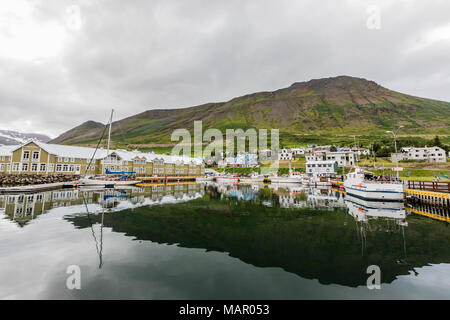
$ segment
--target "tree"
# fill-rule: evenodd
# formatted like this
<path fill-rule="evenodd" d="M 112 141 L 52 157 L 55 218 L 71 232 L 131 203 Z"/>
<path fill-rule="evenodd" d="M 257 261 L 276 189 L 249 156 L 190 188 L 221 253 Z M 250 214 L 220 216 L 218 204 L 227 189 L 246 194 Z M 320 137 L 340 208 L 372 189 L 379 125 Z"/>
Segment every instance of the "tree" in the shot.
<path fill-rule="evenodd" d="M 384 147 L 386 148 L 381 148 L 376 152 L 376 156 L 379 157 L 389 157 L 391 153 L 391 151 L 389 147 Z"/>
<path fill-rule="evenodd" d="M 336 152 L 337 150 L 336 145 L 335 147 L 334 145 L 330 147 L 330 152 Z"/>
<path fill-rule="evenodd" d="M 435 137 L 432 143 L 433 143 L 433 146 L 441 147 L 442 145 L 440 141 L 439 136 L 435 136 Z"/>
<path fill-rule="evenodd" d="M 375 142 L 374 143 L 372 147 L 374 153 L 375 153 L 379 152 L 377 151 L 380 150 L 381 147 L 380 144 L 379 144 Z"/>

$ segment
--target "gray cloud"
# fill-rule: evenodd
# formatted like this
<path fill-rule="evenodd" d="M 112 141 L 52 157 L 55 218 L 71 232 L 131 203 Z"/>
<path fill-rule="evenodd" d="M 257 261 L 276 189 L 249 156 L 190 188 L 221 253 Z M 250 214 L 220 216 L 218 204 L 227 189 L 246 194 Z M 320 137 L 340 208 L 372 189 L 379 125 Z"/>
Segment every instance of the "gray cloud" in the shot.
<path fill-rule="evenodd" d="M 149 109 L 183 107 L 214 101 L 222 101 L 251 92 L 277 89 L 298 81 L 344 74 L 368 78 L 394 90 L 420 96 L 450 101 L 450 66 L 448 62 L 450 51 L 450 26 L 448 18 L 450 3 L 446 1 L 328 1 L 195 0 L 185 1 L 166 0 L 138 1 L 60 1 L 24 2 L 14 0 L 1 2 L 0 14 L 0 42 L 3 47 L 0 54 L 0 103 L 2 114 L 0 128 L 48 133 L 54 136 L 86 120 L 105 121 L 112 106 L 117 110 L 117 119 Z M 381 8 L 381 30 L 370 30 L 366 27 L 367 7 L 374 4 Z M 72 23 L 74 4 L 80 8 L 81 25 Z"/>

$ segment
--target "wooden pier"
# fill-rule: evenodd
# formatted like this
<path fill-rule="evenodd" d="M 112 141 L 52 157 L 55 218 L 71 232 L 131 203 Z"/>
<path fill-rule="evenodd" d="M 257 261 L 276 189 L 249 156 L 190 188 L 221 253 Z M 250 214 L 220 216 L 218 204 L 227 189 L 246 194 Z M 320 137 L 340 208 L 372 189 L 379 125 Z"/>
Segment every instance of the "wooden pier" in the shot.
<path fill-rule="evenodd" d="M 191 181 L 187 181 L 183 182 L 176 182 L 158 183 L 142 183 L 136 184 L 136 186 L 141 187 L 148 187 L 161 186 L 165 186 L 184 185 L 195 185 L 195 182 Z"/>
<path fill-rule="evenodd" d="M 406 197 L 418 201 L 428 204 L 434 205 L 435 206 L 450 207 L 450 193 L 445 193 L 426 191 L 419 190 L 405 189 L 404 192 Z"/>
<path fill-rule="evenodd" d="M 418 190 L 435 192 L 442 193 L 446 193 L 450 194 L 450 182 L 446 182 L 424 181 L 409 181 L 409 180 L 404 183 L 407 183 L 407 189 L 412 190 Z"/>
<path fill-rule="evenodd" d="M 343 186 L 344 182 L 339 180 L 330 180 L 331 185 L 334 187 L 338 187 Z"/>
<path fill-rule="evenodd" d="M 142 176 L 144 177 L 136 177 L 136 180 L 140 180 L 141 181 L 145 184 L 151 184 L 160 183 L 164 184 L 178 182 L 195 181 L 197 177 L 198 176 L 171 176 L 155 177 L 147 176 L 149 177 Z"/>
<path fill-rule="evenodd" d="M 431 205 L 441 207 L 450 207 L 450 183 L 446 182 L 422 181 L 406 181 L 404 190 L 405 196 L 413 201 Z"/>

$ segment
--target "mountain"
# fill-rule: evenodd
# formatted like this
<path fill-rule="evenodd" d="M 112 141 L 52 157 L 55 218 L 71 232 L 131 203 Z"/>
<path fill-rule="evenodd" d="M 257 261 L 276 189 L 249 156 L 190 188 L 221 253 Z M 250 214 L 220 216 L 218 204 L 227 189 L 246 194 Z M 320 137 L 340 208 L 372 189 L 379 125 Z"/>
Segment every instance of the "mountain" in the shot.
<path fill-rule="evenodd" d="M 400 125 L 404 126 L 403 133 L 418 134 L 441 134 L 448 135 L 450 131 L 450 103 L 411 96 L 390 90 L 366 79 L 344 76 L 294 83 L 290 87 L 270 92 L 260 92 L 235 98 L 227 102 L 213 103 L 182 109 L 149 110 L 113 123 L 112 138 L 115 143 L 123 145 L 131 144 L 170 143 L 171 132 L 178 128 L 192 129 L 194 120 L 203 120 L 203 130 L 215 127 L 225 133 L 225 128 L 278 128 L 283 136 L 287 135 L 294 136 L 305 134 L 331 134 L 344 135 L 383 134 L 388 130 Z M 100 137 L 104 126 L 98 123 L 88 122 L 63 134 L 52 142 L 73 144 L 78 143 L 93 143 Z"/>
<path fill-rule="evenodd" d="M 42 134 L 30 133 L 21 133 L 16 131 L 4 130 L 0 130 L 0 144 L 9 145 L 14 145 L 21 144 L 33 139 L 43 142 L 48 142 L 52 139 L 51 138 L 47 136 Z"/>
<path fill-rule="evenodd" d="M 75 143 L 79 141 L 83 141 L 83 139 L 89 140 L 92 134 L 96 135 L 99 131 L 101 136 L 101 134 L 105 126 L 104 124 L 97 122 L 92 121 L 88 121 L 62 134 L 55 139 L 52 140 L 51 143 L 61 144 L 62 143 L 70 144 L 71 143 Z"/>

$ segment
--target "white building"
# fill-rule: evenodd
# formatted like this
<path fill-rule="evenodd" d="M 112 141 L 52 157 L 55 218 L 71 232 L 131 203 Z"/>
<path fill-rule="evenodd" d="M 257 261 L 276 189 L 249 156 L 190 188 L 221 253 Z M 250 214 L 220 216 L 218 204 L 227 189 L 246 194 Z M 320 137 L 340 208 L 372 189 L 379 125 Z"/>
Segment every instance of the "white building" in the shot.
<path fill-rule="evenodd" d="M 291 149 L 280 149 L 278 152 L 278 160 L 292 160 L 293 158 L 293 154 Z"/>
<path fill-rule="evenodd" d="M 352 152 L 359 155 L 359 156 L 364 155 L 370 155 L 370 153 L 371 153 L 369 149 L 356 147 L 344 147 L 337 150 L 340 152 Z"/>
<path fill-rule="evenodd" d="M 307 152 L 307 148 L 291 148 L 291 150 L 293 154 L 294 155 L 298 156 L 303 155 Z"/>
<path fill-rule="evenodd" d="M 318 153 L 309 154 L 305 156 L 305 158 L 307 162 L 310 161 L 323 161 L 324 159 L 324 155 L 322 153 L 318 152 Z"/>
<path fill-rule="evenodd" d="M 336 161 L 310 161 L 306 163 L 306 173 L 310 175 L 326 176 L 330 176 L 335 175 L 338 171 L 338 166 Z"/>
<path fill-rule="evenodd" d="M 355 162 L 359 160 L 359 158 L 358 154 L 351 151 L 338 151 L 336 152 L 328 152 L 326 155 L 326 160 L 329 161 L 336 161 L 339 167 L 347 166 L 351 166 L 355 165 Z"/>
<path fill-rule="evenodd" d="M 407 154 L 406 155 L 406 159 L 411 160 L 426 160 L 427 162 L 434 163 L 445 163 L 446 161 L 446 151 L 439 147 L 426 147 L 424 148 L 411 148 Z"/>

